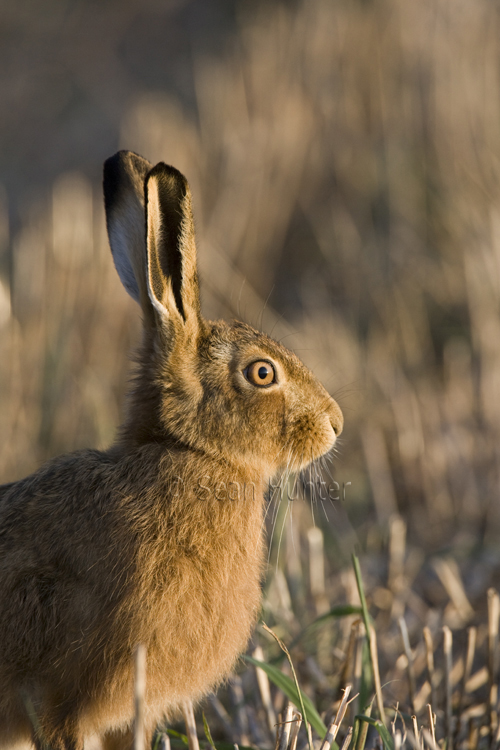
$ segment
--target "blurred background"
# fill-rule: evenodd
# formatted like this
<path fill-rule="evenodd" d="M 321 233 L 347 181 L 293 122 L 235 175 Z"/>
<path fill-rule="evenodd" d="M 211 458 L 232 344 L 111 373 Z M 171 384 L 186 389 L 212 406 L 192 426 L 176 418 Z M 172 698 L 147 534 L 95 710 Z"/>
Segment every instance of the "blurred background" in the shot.
<path fill-rule="evenodd" d="M 351 579 L 343 577 L 353 548 L 366 562 L 370 605 L 382 618 L 394 613 L 394 599 L 403 596 L 400 612 L 421 628 L 433 614 L 456 627 L 485 609 L 486 589 L 499 581 L 500 315 L 500 15 L 492 0 L 418 0 L 297 0 L 266 2 L 231 0 L 23 0 L 2 3 L 0 14 L 0 475 L 2 482 L 21 477 L 55 454 L 83 447 L 109 445 L 119 424 L 132 351 L 140 331 L 139 311 L 120 285 L 107 245 L 101 194 L 101 162 L 119 148 L 132 149 L 150 160 L 172 163 L 188 176 L 194 199 L 204 311 L 208 317 L 240 317 L 281 339 L 312 368 L 345 411 L 345 430 L 331 471 L 346 497 L 324 506 L 315 495 L 286 514 L 277 510 L 271 567 L 276 573 L 282 633 L 293 633 L 294 583 L 304 575 L 332 601 L 357 600 Z M 327 583 L 313 583 L 314 526 L 318 527 Z M 450 596 L 449 580 L 463 587 L 474 607 L 468 610 Z M 401 580 L 414 587 L 414 598 L 404 599 Z"/>

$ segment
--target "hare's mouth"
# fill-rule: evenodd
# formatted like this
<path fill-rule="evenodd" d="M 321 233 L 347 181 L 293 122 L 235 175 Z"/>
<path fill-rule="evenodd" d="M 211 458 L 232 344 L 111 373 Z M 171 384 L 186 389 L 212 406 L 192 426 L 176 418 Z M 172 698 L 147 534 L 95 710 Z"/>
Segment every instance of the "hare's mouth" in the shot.
<path fill-rule="evenodd" d="M 304 417 L 295 427 L 295 439 L 291 442 L 296 444 L 290 449 L 288 464 L 289 468 L 294 471 L 301 471 L 313 462 L 331 451 L 334 447 L 337 440 L 337 432 L 334 425 L 328 415 L 322 415 L 321 419 L 315 419 L 308 415 Z"/>
<path fill-rule="evenodd" d="M 333 440 L 327 441 L 321 446 L 313 445 L 298 451 L 293 455 L 291 456 L 287 466 L 292 472 L 300 472 L 308 468 L 308 467 L 319 459 L 332 453 L 336 442 L 336 437 L 334 436 Z"/>

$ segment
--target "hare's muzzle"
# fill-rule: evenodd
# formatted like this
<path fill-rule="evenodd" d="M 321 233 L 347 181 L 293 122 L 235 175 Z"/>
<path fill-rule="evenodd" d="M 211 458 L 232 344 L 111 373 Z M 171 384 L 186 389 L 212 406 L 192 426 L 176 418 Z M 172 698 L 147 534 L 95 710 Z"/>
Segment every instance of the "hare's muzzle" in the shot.
<path fill-rule="evenodd" d="M 321 427 L 317 434 L 317 442 L 315 448 L 315 453 L 317 450 L 317 455 L 323 455 L 327 453 L 332 449 L 336 442 L 337 438 L 341 433 L 343 428 L 343 415 L 337 403 L 332 398 L 318 423 Z"/>
<path fill-rule="evenodd" d="M 337 403 L 332 399 L 332 407 L 329 414 L 330 422 L 336 438 L 340 435 L 343 429 L 343 415 Z"/>

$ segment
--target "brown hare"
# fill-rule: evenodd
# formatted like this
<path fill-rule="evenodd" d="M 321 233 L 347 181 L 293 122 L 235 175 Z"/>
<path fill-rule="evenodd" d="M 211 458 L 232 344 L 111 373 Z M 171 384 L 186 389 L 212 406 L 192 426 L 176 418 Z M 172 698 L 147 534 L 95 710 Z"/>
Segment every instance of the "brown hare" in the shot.
<path fill-rule="evenodd" d="M 246 645 L 258 611 L 264 558 L 263 521 L 264 492 L 269 479 L 286 466 L 297 471 L 330 450 L 342 428 L 342 414 L 337 404 L 291 351 L 242 322 L 211 322 L 201 317 L 190 193 L 186 179 L 174 168 L 161 163 L 154 166 L 131 152 L 119 152 L 104 164 L 104 192 L 108 232 L 115 265 L 125 289 L 141 305 L 144 329 L 137 371 L 130 394 L 127 414 L 114 445 L 108 451 L 86 450 L 56 458 L 25 479 L 0 487 L 0 748 L 23 741 L 55 750 L 82 750 L 86 737 L 101 736 L 104 747 L 126 747 L 133 716 L 133 652 L 138 643 L 144 644 L 147 655 L 145 718 L 149 738 L 159 720 L 178 711 L 186 700 L 198 700 L 225 677 Z"/>

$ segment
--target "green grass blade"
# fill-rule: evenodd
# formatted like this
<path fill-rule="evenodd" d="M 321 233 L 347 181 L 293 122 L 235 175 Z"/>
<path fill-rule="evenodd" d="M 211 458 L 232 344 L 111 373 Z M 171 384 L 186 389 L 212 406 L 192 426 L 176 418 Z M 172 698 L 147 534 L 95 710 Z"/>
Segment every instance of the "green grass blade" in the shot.
<path fill-rule="evenodd" d="M 300 690 L 300 695 L 293 680 L 282 672 L 277 667 L 255 659 L 247 655 L 243 655 L 243 659 L 264 671 L 272 682 L 280 689 L 297 708 L 301 705 L 301 698 L 307 715 L 307 719 L 321 738 L 323 738 L 327 732 L 327 728 L 315 708 L 311 700 Z M 338 750 L 338 746 L 332 745 L 333 750 Z"/>
<path fill-rule="evenodd" d="M 209 726 L 205 716 L 204 712 L 202 712 L 203 723 L 204 727 L 205 735 L 210 745 L 213 749 L 213 750 L 217 750 L 215 744 L 213 740 Z"/>
<path fill-rule="evenodd" d="M 355 718 L 353 722 L 353 733 L 351 739 L 351 746 L 354 750 L 357 746 L 358 739 L 359 735 L 359 731 L 362 724 L 359 720 Z"/>
<path fill-rule="evenodd" d="M 357 729 L 356 736 L 356 741 L 353 745 L 353 750 L 364 750 L 369 724 L 356 718 L 355 725 Z M 364 716 L 371 717 L 372 708 L 373 704 L 373 699 L 364 709 Z M 361 701 L 361 707 L 363 704 Z"/>
<path fill-rule="evenodd" d="M 372 666 L 372 677 L 375 684 L 375 689 L 378 711 L 383 724 L 385 725 L 386 719 L 379 673 L 378 658 L 376 643 L 376 633 L 370 622 L 370 618 L 367 606 L 362 579 L 359 561 L 356 555 L 353 552 L 352 559 L 362 610 L 368 644 L 370 658 Z"/>
<path fill-rule="evenodd" d="M 371 660 L 368 637 L 365 637 L 362 646 L 362 651 L 361 678 L 359 688 L 359 705 L 361 709 L 368 704 L 373 694 L 373 677 Z"/>
<path fill-rule="evenodd" d="M 302 692 L 299 686 L 298 680 L 294 666 L 293 661 L 287 648 L 283 641 L 276 635 L 272 629 L 267 626 L 265 622 L 262 622 L 262 626 L 276 641 L 282 650 L 286 655 L 290 666 L 297 693 L 300 703 L 300 707 L 302 714 L 305 728 L 307 733 L 309 749 L 313 750 L 313 745 L 310 722 L 308 721 Z"/>
<path fill-rule="evenodd" d="M 370 617 L 368 611 L 361 574 L 360 565 L 357 557 L 353 552 L 352 559 L 356 580 L 359 595 L 361 603 L 361 608 L 366 631 L 367 637 L 369 643 L 370 625 Z"/>
<path fill-rule="evenodd" d="M 175 730 L 168 728 L 166 731 L 167 734 L 172 737 L 181 740 L 183 744 L 187 746 L 189 744 L 187 736 Z"/>
<path fill-rule="evenodd" d="M 354 746 L 354 750 L 364 750 L 369 726 L 368 722 L 357 720 L 356 723 L 357 729 L 356 738 L 356 742 Z"/>
<path fill-rule="evenodd" d="M 394 750 L 394 743 L 392 738 L 388 730 L 385 726 L 380 719 L 375 719 L 369 716 L 363 715 L 357 715 L 356 718 L 358 721 L 363 722 L 370 724 L 376 728 L 382 740 L 384 746 L 384 750 Z"/>
<path fill-rule="evenodd" d="M 168 733 L 171 738 L 171 747 L 176 750 L 183 750 L 186 746 L 182 739 L 171 734 L 171 730 L 168 730 Z M 232 743 L 227 741 L 217 740 L 216 750 L 234 750 L 234 743 Z M 200 746 L 201 750 L 210 750 L 211 747 L 206 740 L 200 740 Z M 255 750 L 255 748 L 243 745 L 238 745 L 239 750 Z"/>
<path fill-rule="evenodd" d="M 333 608 L 328 612 L 318 617 L 301 631 L 292 641 L 289 647 L 289 651 L 306 636 L 310 634 L 315 629 L 329 620 L 342 617 L 359 614 L 363 614 L 361 607 L 350 605 L 340 605 Z M 282 652 L 277 659 L 273 659 L 273 662 L 280 661 L 286 656 Z"/>

